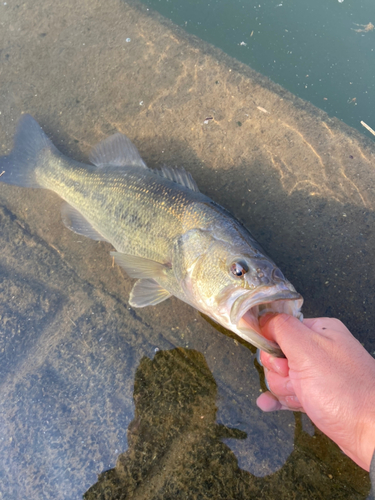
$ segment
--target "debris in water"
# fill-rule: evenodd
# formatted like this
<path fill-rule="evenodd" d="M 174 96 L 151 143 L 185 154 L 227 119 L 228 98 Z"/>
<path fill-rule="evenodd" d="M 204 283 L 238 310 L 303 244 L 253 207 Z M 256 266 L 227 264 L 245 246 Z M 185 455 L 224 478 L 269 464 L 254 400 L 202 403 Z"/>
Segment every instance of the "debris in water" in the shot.
<path fill-rule="evenodd" d="M 257 109 L 264 113 L 269 114 L 269 110 L 268 112 L 265 108 L 258 106 L 257 105 Z"/>
<path fill-rule="evenodd" d="M 354 25 L 360 27 L 360 28 L 358 29 L 350 28 L 354 31 L 360 33 L 365 33 L 374 30 L 374 26 L 375 27 L 370 21 L 367 25 L 354 23 Z"/>
<path fill-rule="evenodd" d="M 375 136 L 375 131 L 368 125 L 363 121 L 360 122 L 362 126 L 363 126 L 371 133 Z"/>

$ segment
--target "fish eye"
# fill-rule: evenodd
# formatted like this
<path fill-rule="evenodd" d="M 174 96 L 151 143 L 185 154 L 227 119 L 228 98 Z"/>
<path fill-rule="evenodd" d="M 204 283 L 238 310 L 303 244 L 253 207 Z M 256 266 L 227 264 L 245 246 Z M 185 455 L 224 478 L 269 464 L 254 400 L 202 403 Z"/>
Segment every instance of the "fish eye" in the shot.
<path fill-rule="evenodd" d="M 230 273 L 236 278 L 240 278 L 244 276 L 248 271 L 248 267 L 246 263 L 242 261 L 235 261 L 237 262 L 233 262 L 230 266 Z"/>

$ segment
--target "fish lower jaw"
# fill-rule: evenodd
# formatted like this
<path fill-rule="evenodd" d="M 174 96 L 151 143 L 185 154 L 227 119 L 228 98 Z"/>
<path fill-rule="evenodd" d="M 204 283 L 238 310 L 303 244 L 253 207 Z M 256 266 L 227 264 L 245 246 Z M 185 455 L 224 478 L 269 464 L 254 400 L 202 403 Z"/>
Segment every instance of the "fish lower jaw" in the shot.
<path fill-rule="evenodd" d="M 237 335 L 247 342 L 259 349 L 269 353 L 276 357 L 285 357 L 278 344 L 267 339 L 260 333 L 259 320 L 251 315 L 247 315 L 247 313 L 240 319 L 237 325 L 232 323 L 229 318 L 230 315 L 222 312 L 219 316 L 208 314 L 211 317 L 225 328 Z M 207 314 L 205 310 L 203 314 Z"/>
<path fill-rule="evenodd" d="M 267 339 L 255 330 L 251 328 L 241 320 L 238 325 L 230 329 L 233 331 L 240 337 L 257 348 L 266 352 L 276 357 L 285 357 L 285 356 L 280 348 L 277 343 L 274 342 Z"/>
<path fill-rule="evenodd" d="M 236 324 L 232 326 L 232 330 L 245 340 L 252 344 L 256 347 L 276 357 L 285 357 L 278 344 L 264 337 L 261 333 L 259 322 L 260 317 L 268 313 L 285 313 L 293 316 L 302 321 L 303 317 L 302 313 L 300 311 L 302 304 L 302 298 L 295 300 L 278 300 L 261 303 L 249 308 L 239 319 Z"/>

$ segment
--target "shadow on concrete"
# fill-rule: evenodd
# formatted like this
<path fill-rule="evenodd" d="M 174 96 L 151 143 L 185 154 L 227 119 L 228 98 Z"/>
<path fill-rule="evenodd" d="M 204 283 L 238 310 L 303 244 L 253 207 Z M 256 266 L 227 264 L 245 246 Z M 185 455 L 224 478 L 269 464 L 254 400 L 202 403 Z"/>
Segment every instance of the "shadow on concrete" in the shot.
<path fill-rule="evenodd" d="M 308 444 L 298 415 L 296 415 L 295 448 L 283 467 L 273 475 L 263 478 L 259 478 L 239 468 L 236 457 L 227 445 L 222 442 L 222 438 L 243 439 L 247 436 L 243 431 L 216 424 L 216 412 L 217 386 L 202 354 L 194 350 L 178 348 L 170 351 L 159 351 L 152 360 L 143 358 L 136 372 L 134 386 L 135 417 L 128 427 L 128 451 L 119 455 L 115 468 L 101 474 L 96 483 L 82 496 L 86 500 L 161 499 L 165 500 L 180 499 L 288 499 L 292 498 L 307 499 L 318 499 L 366 498 L 366 487 L 357 492 L 351 485 L 343 483 L 331 470 L 327 463 L 318 460 L 317 456 L 325 451 L 331 460 L 335 459 L 341 462 L 351 462 L 339 450 L 331 451 L 321 443 L 318 451 L 314 437 L 308 436 Z"/>

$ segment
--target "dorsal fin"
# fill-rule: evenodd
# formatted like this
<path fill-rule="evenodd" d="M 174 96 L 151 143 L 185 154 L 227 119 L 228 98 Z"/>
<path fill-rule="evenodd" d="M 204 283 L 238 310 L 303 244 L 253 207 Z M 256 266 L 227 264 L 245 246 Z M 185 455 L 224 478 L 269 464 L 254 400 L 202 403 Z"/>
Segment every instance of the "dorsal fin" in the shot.
<path fill-rule="evenodd" d="M 116 133 L 100 142 L 92 149 L 89 158 L 91 162 L 98 167 L 108 166 L 129 167 L 133 167 L 148 168 L 142 159 L 135 145 L 124 135 L 120 133 Z"/>
<path fill-rule="evenodd" d="M 199 189 L 196 183 L 190 173 L 186 171 L 183 167 L 177 168 L 173 168 L 163 165 L 160 171 L 156 171 L 159 175 L 175 182 L 192 190 L 192 191 L 199 192 Z"/>

